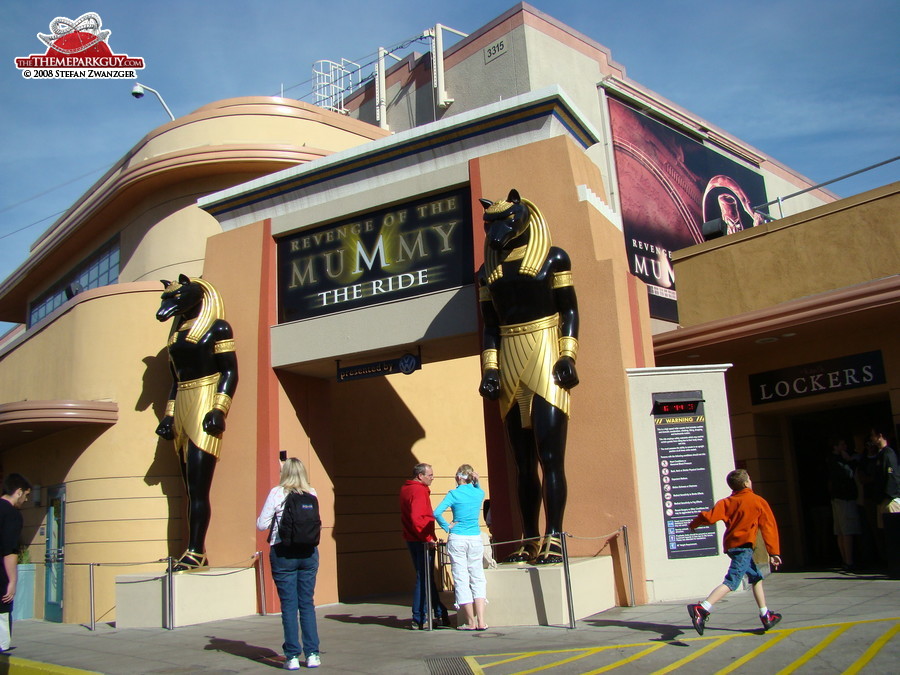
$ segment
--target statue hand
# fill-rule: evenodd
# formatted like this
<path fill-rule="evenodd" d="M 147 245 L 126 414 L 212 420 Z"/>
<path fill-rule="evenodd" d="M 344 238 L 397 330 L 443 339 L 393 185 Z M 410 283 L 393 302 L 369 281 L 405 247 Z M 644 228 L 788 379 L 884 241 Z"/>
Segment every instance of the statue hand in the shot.
<path fill-rule="evenodd" d="M 499 370 L 495 369 L 488 369 L 484 372 L 479 390 L 481 396 L 489 400 L 497 400 L 500 395 L 500 377 Z"/>
<path fill-rule="evenodd" d="M 206 433 L 217 436 L 221 435 L 225 429 L 225 416 L 224 412 L 216 408 L 209 411 L 204 418 L 203 423 L 203 429 Z"/>
<path fill-rule="evenodd" d="M 161 421 L 156 429 L 155 433 L 164 439 L 170 441 L 174 439 L 174 416 L 165 416 Z"/>
<path fill-rule="evenodd" d="M 568 356 L 561 356 L 553 367 L 553 376 L 556 383 L 561 387 L 565 389 L 570 389 L 576 386 L 579 382 L 574 360 Z"/>

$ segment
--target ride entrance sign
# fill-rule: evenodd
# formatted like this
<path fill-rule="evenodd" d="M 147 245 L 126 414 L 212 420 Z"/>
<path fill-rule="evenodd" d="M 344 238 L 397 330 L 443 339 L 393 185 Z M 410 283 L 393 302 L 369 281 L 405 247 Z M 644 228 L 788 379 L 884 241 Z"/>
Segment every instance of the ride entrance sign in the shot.
<path fill-rule="evenodd" d="M 654 393 L 652 413 L 655 431 L 657 458 L 667 554 L 669 559 L 702 557 L 719 555 L 715 526 L 704 526 L 692 531 L 687 526 L 699 512 L 711 508 L 714 502 L 711 479 L 708 440 L 702 390 Z"/>
<path fill-rule="evenodd" d="M 278 290 L 278 322 L 283 323 L 346 311 L 461 287 L 473 283 L 474 275 L 470 190 L 466 187 L 359 214 L 348 219 L 299 230 L 277 240 Z"/>

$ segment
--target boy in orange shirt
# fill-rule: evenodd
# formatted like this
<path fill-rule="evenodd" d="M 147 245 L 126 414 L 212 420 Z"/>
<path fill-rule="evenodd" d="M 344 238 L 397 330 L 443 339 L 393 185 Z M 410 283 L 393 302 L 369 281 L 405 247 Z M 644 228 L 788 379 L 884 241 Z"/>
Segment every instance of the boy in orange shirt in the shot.
<path fill-rule="evenodd" d="M 694 628 L 702 635 L 713 605 L 730 592 L 738 589 L 745 574 L 752 587 L 754 597 L 759 607 L 760 617 L 764 630 L 768 630 L 781 620 L 782 615 L 768 610 L 763 590 L 763 579 L 753 559 L 753 547 L 756 541 L 757 531 L 761 531 L 772 568 L 776 569 L 781 563 L 777 526 L 772 511 L 766 500 L 753 493 L 751 479 L 745 469 L 730 471 L 726 480 L 732 491 L 732 495 L 717 502 L 712 510 L 701 512 L 688 526 L 692 530 L 701 525 L 710 525 L 723 520 L 726 526 L 723 547 L 732 561 L 723 583 L 715 588 L 704 601 L 687 606 Z"/>

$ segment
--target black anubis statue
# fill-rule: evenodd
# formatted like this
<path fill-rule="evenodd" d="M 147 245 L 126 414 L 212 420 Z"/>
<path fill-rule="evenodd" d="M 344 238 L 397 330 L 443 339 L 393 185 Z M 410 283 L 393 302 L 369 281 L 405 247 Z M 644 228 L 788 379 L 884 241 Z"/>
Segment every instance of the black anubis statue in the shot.
<path fill-rule="evenodd" d="M 564 461 L 569 410 L 569 390 L 579 383 L 574 361 L 577 353 L 578 313 L 569 257 L 563 249 L 551 246 L 548 228 L 538 208 L 512 189 L 506 201 L 492 202 L 484 198 L 485 262 L 478 274 L 479 298 L 484 327 L 480 395 L 491 400 L 499 400 L 509 447 L 516 462 L 518 499 L 523 525 L 523 545 L 503 562 L 561 563 L 561 532 L 567 494 Z M 546 516 L 545 534 L 541 542 L 538 522 L 542 497 Z M 538 462 L 543 475 L 543 487 L 538 474 Z"/>
<path fill-rule="evenodd" d="M 175 317 L 167 345 L 173 381 L 164 417 L 156 429 L 157 434 L 167 440 L 174 440 L 179 459 L 187 495 L 188 547 L 173 569 L 179 573 L 208 567 L 204 544 L 211 514 L 209 495 L 226 418 L 238 380 L 237 364 L 232 328 L 224 319 L 224 308 L 220 297 L 212 285 L 199 278 L 189 278 L 182 274 L 177 282 L 161 281 L 165 289 L 156 317 L 160 322 Z"/>

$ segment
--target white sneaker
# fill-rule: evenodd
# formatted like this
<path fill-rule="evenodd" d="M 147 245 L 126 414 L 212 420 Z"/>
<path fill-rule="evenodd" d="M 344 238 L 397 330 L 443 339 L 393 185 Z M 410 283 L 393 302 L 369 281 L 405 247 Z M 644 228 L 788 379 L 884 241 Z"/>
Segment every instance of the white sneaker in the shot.
<path fill-rule="evenodd" d="M 306 668 L 315 668 L 321 666 L 321 661 L 320 657 L 318 653 L 314 653 L 307 656 L 306 663 Z"/>
<path fill-rule="evenodd" d="M 299 670 L 300 666 L 299 658 L 295 656 L 285 660 L 283 668 L 287 670 Z"/>

